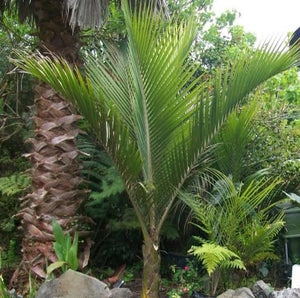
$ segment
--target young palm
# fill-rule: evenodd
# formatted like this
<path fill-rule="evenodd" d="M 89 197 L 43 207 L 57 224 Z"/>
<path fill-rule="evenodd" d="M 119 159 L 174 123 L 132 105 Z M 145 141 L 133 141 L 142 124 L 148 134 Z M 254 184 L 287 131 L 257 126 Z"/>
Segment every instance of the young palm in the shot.
<path fill-rule="evenodd" d="M 123 0 L 122 5 L 125 16 L 128 39 L 127 50 L 122 52 L 110 46 L 105 59 L 89 58 L 86 62 L 86 72 L 85 77 L 61 58 L 44 57 L 40 54 L 31 56 L 20 53 L 14 62 L 20 67 L 46 82 L 77 106 L 82 115 L 89 121 L 97 134 L 99 141 L 110 155 L 123 180 L 137 216 L 144 237 L 143 254 L 144 260 L 142 297 L 158 297 L 160 260 L 159 249 L 160 231 L 178 191 L 201 153 L 206 147 L 222 124 L 235 107 L 244 100 L 246 96 L 260 84 L 271 76 L 292 66 L 298 61 L 294 52 L 282 52 L 277 46 L 271 51 L 256 51 L 249 61 L 241 56 L 230 66 L 217 70 L 213 78 L 207 81 L 202 78 L 194 78 L 196 68 L 189 59 L 189 49 L 195 37 L 195 25 L 192 19 L 187 22 L 178 24 L 174 18 L 167 23 L 163 22 L 160 14 L 153 14 L 149 7 L 131 12 L 127 1 Z"/>

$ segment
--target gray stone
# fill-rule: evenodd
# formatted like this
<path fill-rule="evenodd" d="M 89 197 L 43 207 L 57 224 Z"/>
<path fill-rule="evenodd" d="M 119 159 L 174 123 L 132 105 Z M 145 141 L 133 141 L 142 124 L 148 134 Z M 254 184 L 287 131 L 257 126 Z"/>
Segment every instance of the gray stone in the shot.
<path fill-rule="evenodd" d="M 15 289 L 11 289 L 9 292 L 9 297 L 12 298 L 23 298 L 23 296 L 18 294 Z"/>
<path fill-rule="evenodd" d="M 298 288 L 290 288 L 279 291 L 275 291 L 271 293 L 269 297 L 272 298 L 300 298 L 300 289 Z"/>
<path fill-rule="evenodd" d="M 218 296 L 216 297 L 219 298 L 255 298 L 255 297 L 249 288 L 248 288 L 245 287 L 234 290 L 230 289 Z"/>
<path fill-rule="evenodd" d="M 252 291 L 255 297 L 258 298 L 268 298 L 269 296 L 273 291 L 273 289 L 268 285 L 261 280 L 258 280 L 252 287 Z"/>
<path fill-rule="evenodd" d="M 100 298 L 109 298 L 111 294 L 109 289 L 107 285 L 97 279 L 81 273 L 74 271 L 70 269 L 58 278 L 50 281 L 45 282 L 39 289 L 36 295 L 36 298 Z"/>
<path fill-rule="evenodd" d="M 110 298 L 131 298 L 133 295 L 130 289 L 126 288 L 115 288 L 110 290 L 111 294 Z"/>
<path fill-rule="evenodd" d="M 230 289 L 225 292 L 217 296 L 217 298 L 232 298 L 232 297 L 235 292 L 234 290 Z"/>

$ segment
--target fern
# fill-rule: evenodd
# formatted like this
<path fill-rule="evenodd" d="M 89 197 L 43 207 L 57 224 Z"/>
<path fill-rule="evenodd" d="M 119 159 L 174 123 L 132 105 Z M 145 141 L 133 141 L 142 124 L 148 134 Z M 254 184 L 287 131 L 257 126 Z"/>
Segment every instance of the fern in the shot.
<path fill-rule="evenodd" d="M 123 183 L 118 173 L 115 168 L 114 168 L 110 159 L 106 152 L 98 147 L 94 144 L 86 136 L 85 138 L 81 137 L 78 141 L 78 148 L 84 153 L 81 158 L 83 165 L 82 173 L 85 179 L 88 186 L 92 191 L 89 196 L 90 202 L 86 205 L 90 207 L 97 205 L 102 202 L 105 198 L 109 198 L 121 194 L 125 189 Z"/>
<path fill-rule="evenodd" d="M 213 243 L 206 243 L 201 246 L 192 246 L 188 252 L 196 257 L 202 261 L 207 271 L 209 276 L 218 268 L 226 268 L 239 269 L 246 270 L 244 264 L 238 255 L 234 253 L 234 252 L 223 246 L 218 245 Z"/>
<path fill-rule="evenodd" d="M 7 177 L 1 177 L 0 180 L 0 190 L 2 194 L 10 197 L 27 189 L 31 183 L 31 180 L 28 175 L 27 175 L 23 173 L 17 173 Z"/>

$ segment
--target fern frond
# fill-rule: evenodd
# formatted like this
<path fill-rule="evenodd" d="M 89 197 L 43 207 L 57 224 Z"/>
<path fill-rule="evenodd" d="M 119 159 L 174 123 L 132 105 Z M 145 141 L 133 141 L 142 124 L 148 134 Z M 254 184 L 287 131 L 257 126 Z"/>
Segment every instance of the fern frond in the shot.
<path fill-rule="evenodd" d="M 204 243 L 201 247 L 197 246 L 192 246 L 188 252 L 196 257 L 203 262 L 204 267 L 205 266 L 209 276 L 219 267 L 227 266 L 225 268 L 241 269 L 246 270 L 245 266 L 238 255 L 224 246 L 217 245 L 213 243 Z"/>
<path fill-rule="evenodd" d="M 0 191 L 1 191 L 3 195 L 12 196 L 23 191 L 27 189 L 31 183 L 31 180 L 29 176 L 23 173 L 17 173 L 7 177 L 1 177 L 0 180 Z"/>
<path fill-rule="evenodd" d="M 222 262 L 221 267 L 225 269 L 231 269 L 242 270 L 246 270 L 246 268 L 242 260 L 240 259 L 235 259 L 231 260 L 224 260 L 226 261 Z"/>

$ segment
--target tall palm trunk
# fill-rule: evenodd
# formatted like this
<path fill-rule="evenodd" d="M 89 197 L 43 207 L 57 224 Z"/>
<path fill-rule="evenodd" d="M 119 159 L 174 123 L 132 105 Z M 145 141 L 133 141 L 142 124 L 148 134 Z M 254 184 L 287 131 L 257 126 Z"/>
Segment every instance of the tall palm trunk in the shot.
<path fill-rule="evenodd" d="M 35 126 L 35 137 L 28 140 L 32 145 L 32 152 L 26 155 L 32 162 L 32 192 L 22 199 L 22 209 L 19 213 L 22 220 L 21 226 L 24 231 L 24 236 L 22 245 L 23 253 L 23 264 L 28 264 L 30 269 L 40 277 L 45 277 L 46 262 L 50 263 L 56 260 L 52 247 L 53 242 L 52 223 L 53 217 L 57 220 L 65 231 L 74 231 L 81 222 L 87 219 L 77 214 L 80 205 L 84 197 L 84 191 L 78 190 L 78 186 L 82 181 L 80 174 L 80 165 L 77 158 L 79 153 L 76 144 L 76 137 L 79 131 L 74 126 L 74 122 L 81 118 L 67 102 L 55 92 L 47 84 L 37 81 L 35 89 L 35 115 L 33 119 Z M 44 1 L 32 1 L 31 9 L 39 31 L 39 50 L 45 54 L 50 51 L 55 54 L 63 57 L 72 63 L 79 63 L 78 54 L 79 45 L 78 30 L 72 31 L 62 13 L 62 1 L 58 0 Z M 82 266 L 86 265 L 89 254 L 89 241 L 86 239 L 82 255 Z M 80 231 L 79 236 L 87 236 L 88 232 Z M 18 270 L 13 279 L 17 276 Z"/>

